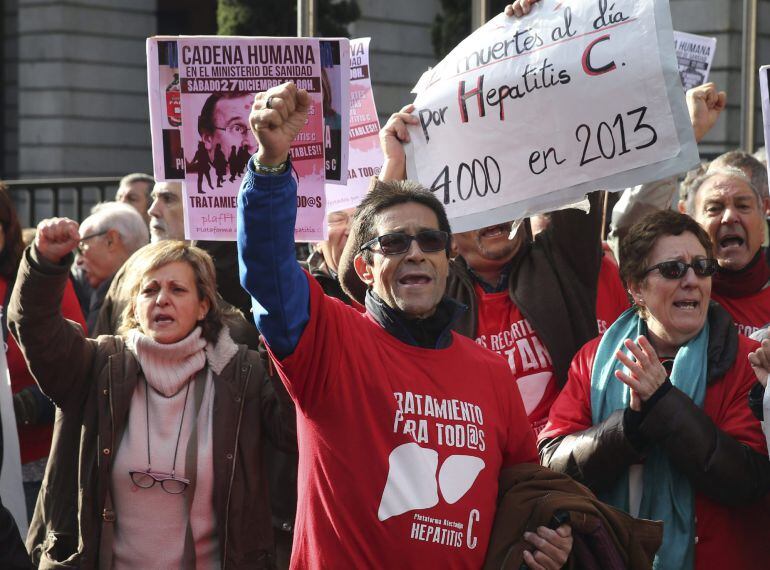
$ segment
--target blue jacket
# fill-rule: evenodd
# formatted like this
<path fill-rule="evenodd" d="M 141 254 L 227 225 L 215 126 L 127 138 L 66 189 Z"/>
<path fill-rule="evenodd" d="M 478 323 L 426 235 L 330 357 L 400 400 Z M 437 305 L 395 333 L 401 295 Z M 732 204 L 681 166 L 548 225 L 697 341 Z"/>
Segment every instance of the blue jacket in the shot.
<path fill-rule="evenodd" d="M 238 197 L 237 220 L 237 236 L 240 282 L 252 297 L 253 313 L 256 325 L 275 354 L 280 357 L 288 356 L 293 352 L 309 319 L 309 287 L 306 276 L 295 259 L 294 232 L 296 218 L 297 186 L 290 167 L 281 175 L 259 175 L 254 169 L 253 163 L 250 159 Z"/>

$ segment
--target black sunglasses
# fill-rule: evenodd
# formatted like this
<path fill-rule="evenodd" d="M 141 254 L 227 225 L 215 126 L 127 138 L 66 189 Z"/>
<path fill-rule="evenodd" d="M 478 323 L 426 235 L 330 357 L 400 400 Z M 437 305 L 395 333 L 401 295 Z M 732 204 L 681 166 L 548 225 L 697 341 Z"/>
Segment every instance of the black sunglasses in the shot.
<path fill-rule="evenodd" d="M 392 233 L 379 236 L 367 242 L 361 246 L 360 251 L 371 250 L 376 243 L 379 243 L 379 251 L 385 255 L 395 255 L 402 254 L 408 251 L 411 246 L 412 241 L 416 240 L 419 247 L 425 253 L 437 252 L 446 249 L 448 243 L 449 237 L 448 233 L 440 230 L 426 230 L 418 232 L 416 235 L 410 235 L 403 232 Z"/>
<path fill-rule="evenodd" d="M 682 278 L 691 266 L 696 276 L 701 277 L 711 277 L 717 270 L 718 265 L 716 259 L 704 258 L 695 260 L 690 264 L 678 260 L 666 261 L 655 265 L 647 269 L 644 273 L 645 276 L 651 272 L 657 269 L 664 278 L 673 280 Z"/>

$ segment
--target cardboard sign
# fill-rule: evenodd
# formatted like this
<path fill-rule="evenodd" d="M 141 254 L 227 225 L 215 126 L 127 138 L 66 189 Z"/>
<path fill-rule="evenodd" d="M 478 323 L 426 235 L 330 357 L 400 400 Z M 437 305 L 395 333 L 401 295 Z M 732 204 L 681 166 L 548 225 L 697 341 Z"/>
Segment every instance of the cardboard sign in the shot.
<path fill-rule="evenodd" d="M 589 190 L 625 187 L 683 171 L 697 163 L 698 156 L 676 66 L 667 1 L 638 2 L 631 0 L 576 0 L 569 2 L 543 0 L 524 18 L 497 16 L 462 42 L 418 83 L 415 105 L 420 124 L 410 128 L 412 144 L 407 146 L 408 175 L 432 190 L 445 206 L 455 231 L 465 231 L 550 210 L 579 199 Z"/>
<path fill-rule="evenodd" d="M 685 91 L 703 84 L 707 82 L 714 56 L 717 42 L 715 38 L 674 31 L 675 47 L 681 81 Z"/>
<path fill-rule="evenodd" d="M 369 48 L 370 38 L 352 39 L 350 45 L 350 77 L 349 122 L 350 126 L 348 176 L 347 183 L 345 187 L 326 185 L 327 211 L 332 212 L 354 207 L 358 205 L 367 192 L 371 177 L 379 174 L 384 158 L 380 148 L 378 135 L 380 127 L 371 84 L 369 60 Z"/>
<path fill-rule="evenodd" d="M 349 115 L 345 108 L 349 98 L 350 72 L 350 41 L 346 38 L 319 40 L 321 57 L 325 154 L 325 177 L 327 183 L 345 185 L 348 175 L 349 133 Z"/>
<path fill-rule="evenodd" d="M 250 129 L 248 120 L 255 94 L 289 81 L 308 91 L 312 100 L 308 121 L 291 146 L 292 166 L 298 185 L 298 205 L 295 237 L 296 241 L 315 241 L 323 238 L 325 205 L 324 131 L 320 50 L 318 40 L 290 38 L 241 38 L 214 36 L 208 37 L 152 38 L 148 40 L 148 68 L 160 67 L 159 45 L 175 42 L 181 124 L 173 126 L 180 132 L 181 148 L 174 152 L 172 164 L 178 165 L 177 152 L 181 153 L 184 173 L 183 193 L 185 214 L 185 238 L 190 239 L 234 241 L 236 234 L 236 197 L 250 157 L 257 151 L 257 142 Z M 153 134 L 153 150 L 156 175 L 168 173 L 169 157 L 158 130 L 164 130 L 169 113 L 157 108 L 164 79 L 159 79 L 155 88 L 149 89 Z M 169 64 L 169 71 L 148 69 L 151 78 L 170 74 L 174 68 Z"/>

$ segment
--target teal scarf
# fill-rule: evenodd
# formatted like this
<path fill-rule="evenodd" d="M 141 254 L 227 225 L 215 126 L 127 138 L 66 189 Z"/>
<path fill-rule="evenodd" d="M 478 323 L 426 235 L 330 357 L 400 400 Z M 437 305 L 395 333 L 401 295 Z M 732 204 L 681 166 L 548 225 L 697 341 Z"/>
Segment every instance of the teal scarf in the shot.
<path fill-rule="evenodd" d="M 673 467 L 663 451 L 655 446 L 647 456 L 643 469 L 643 486 L 639 517 L 664 521 L 664 536 L 662 546 L 656 556 L 653 567 L 657 570 L 692 569 L 694 564 L 694 492 L 687 478 Z M 598 346 L 591 378 L 592 422 L 596 425 L 607 419 L 614 411 L 628 407 L 630 389 L 614 376 L 614 372 L 625 368 L 614 355 L 617 349 L 629 353 L 622 343 L 627 339 L 635 340 L 638 336 L 646 333 L 646 324 L 632 308 L 624 312 L 605 334 Z M 710 325 L 706 322 L 701 332 L 678 350 L 670 377 L 672 384 L 691 398 L 696 405 L 703 407 L 707 378 L 707 351 Z M 613 487 L 597 495 L 605 502 L 629 513 L 629 479 L 627 471 Z"/>

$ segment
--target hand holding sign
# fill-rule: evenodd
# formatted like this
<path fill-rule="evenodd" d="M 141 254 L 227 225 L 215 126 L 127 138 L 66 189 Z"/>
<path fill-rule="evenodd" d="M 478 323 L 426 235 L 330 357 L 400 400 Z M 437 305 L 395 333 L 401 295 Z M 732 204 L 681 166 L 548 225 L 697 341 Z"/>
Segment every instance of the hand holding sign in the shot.
<path fill-rule="evenodd" d="M 521 17 L 529 13 L 531 9 L 532 4 L 536 3 L 540 0 L 516 0 L 513 4 L 507 5 L 505 9 L 505 14 L 508 16 L 516 15 L 514 16 Z"/>
<path fill-rule="evenodd" d="M 716 86 L 712 81 L 689 90 L 686 95 L 687 105 L 695 136 L 696 141 L 700 142 L 715 124 L 719 116 L 726 106 L 726 93 L 723 91 L 717 91 Z"/>
<path fill-rule="evenodd" d="M 293 82 L 288 82 L 256 95 L 249 119 L 250 126 L 259 144 L 257 159 L 260 163 L 269 166 L 277 165 L 287 160 L 291 144 L 305 124 L 311 102 L 308 92 L 303 89 L 298 89 Z"/>

